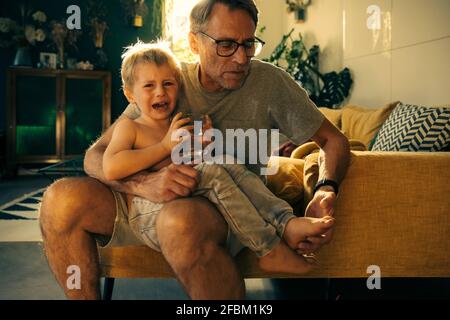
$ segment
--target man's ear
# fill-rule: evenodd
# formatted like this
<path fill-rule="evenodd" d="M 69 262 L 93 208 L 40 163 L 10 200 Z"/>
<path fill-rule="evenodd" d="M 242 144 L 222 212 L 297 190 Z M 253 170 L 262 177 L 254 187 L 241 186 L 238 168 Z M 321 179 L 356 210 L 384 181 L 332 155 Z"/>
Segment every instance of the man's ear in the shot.
<path fill-rule="evenodd" d="M 124 94 L 127 99 L 129 103 L 133 103 L 135 102 L 134 99 L 132 92 L 127 86 L 124 86 L 123 91 L 124 89 Z"/>
<path fill-rule="evenodd" d="M 190 47 L 192 52 L 195 54 L 199 54 L 199 49 L 198 40 L 196 36 L 193 32 L 189 32 L 188 38 Z"/>

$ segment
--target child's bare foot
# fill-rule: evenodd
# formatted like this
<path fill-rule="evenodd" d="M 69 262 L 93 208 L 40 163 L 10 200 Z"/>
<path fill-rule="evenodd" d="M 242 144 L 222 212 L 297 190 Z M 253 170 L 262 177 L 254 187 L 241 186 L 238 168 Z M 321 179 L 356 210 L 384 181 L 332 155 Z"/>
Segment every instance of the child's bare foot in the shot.
<path fill-rule="evenodd" d="M 269 272 L 289 273 L 298 274 L 303 274 L 308 272 L 316 266 L 318 261 L 313 258 L 309 259 L 297 254 L 294 250 L 290 249 L 286 243 L 282 240 L 279 244 L 272 249 L 268 254 L 260 258 L 259 259 L 259 265 L 262 270 Z"/>
<path fill-rule="evenodd" d="M 322 218 L 298 217 L 289 220 L 286 226 L 284 231 L 283 238 L 289 246 L 291 248 L 295 250 L 297 249 L 300 242 L 307 239 L 307 237 L 319 237 L 327 231 L 332 227 L 335 221 L 333 217 L 329 216 L 326 216 Z"/>

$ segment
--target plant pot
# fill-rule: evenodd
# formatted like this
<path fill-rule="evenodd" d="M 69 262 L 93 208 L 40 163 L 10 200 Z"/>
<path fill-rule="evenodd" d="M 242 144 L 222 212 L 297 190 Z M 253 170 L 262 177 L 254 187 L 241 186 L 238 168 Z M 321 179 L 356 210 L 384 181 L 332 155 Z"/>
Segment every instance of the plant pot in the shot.
<path fill-rule="evenodd" d="M 26 47 L 18 47 L 17 50 L 14 60 L 13 65 L 16 66 L 28 67 L 32 67 L 31 53 L 30 49 L 27 45 Z"/>
<path fill-rule="evenodd" d="M 295 15 L 297 22 L 304 22 L 306 19 L 306 12 L 305 8 L 300 8 L 295 11 Z"/>

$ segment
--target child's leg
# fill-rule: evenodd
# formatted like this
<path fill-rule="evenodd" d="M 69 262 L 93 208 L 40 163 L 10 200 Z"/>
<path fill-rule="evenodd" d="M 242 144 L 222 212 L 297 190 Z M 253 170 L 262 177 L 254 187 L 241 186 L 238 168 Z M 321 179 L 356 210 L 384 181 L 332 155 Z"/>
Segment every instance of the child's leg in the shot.
<path fill-rule="evenodd" d="M 206 197 L 215 204 L 225 219 L 232 230 L 243 244 L 256 253 L 259 258 L 259 264 L 262 269 L 273 272 L 283 272 L 301 274 L 310 271 L 315 265 L 298 254 L 293 250 L 289 248 L 287 244 L 277 236 L 275 228 L 261 217 L 258 212 L 242 191 L 238 188 L 229 174 L 221 165 L 213 164 L 200 164 L 195 168 L 201 172 L 200 182 L 194 195 L 201 195 Z"/>
<path fill-rule="evenodd" d="M 291 248 L 296 249 L 300 241 L 304 240 L 309 236 L 317 236 L 326 232 L 333 224 L 334 220 L 330 217 L 320 219 L 312 218 L 296 217 L 293 213 L 292 207 L 285 201 L 277 197 L 269 190 L 258 176 L 249 170 L 244 165 L 236 164 L 224 164 L 223 166 L 233 179 L 236 184 L 252 203 L 262 217 L 268 222 L 276 228 L 278 235 L 286 241 Z"/>
<path fill-rule="evenodd" d="M 269 190 L 258 176 L 241 164 L 224 164 L 223 166 L 227 171 L 234 181 L 245 194 L 256 208 L 262 217 L 268 222 L 275 227 L 279 236 L 281 236 L 288 221 L 295 217 L 291 206 L 285 201 L 277 197 Z"/>
<path fill-rule="evenodd" d="M 265 255 L 282 240 L 278 236 L 275 228 L 261 217 L 253 205 L 242 191 L 236 185 L 231 177 L 221 165 L 203 163 L 195 167 L 201 174 L 200 180 L 194 195 L 199 195 L 207 197 L 210 201 L 214 203 L 223 216 L 233 232 L 242 243 L 253 251 L 260 257 Z"/>

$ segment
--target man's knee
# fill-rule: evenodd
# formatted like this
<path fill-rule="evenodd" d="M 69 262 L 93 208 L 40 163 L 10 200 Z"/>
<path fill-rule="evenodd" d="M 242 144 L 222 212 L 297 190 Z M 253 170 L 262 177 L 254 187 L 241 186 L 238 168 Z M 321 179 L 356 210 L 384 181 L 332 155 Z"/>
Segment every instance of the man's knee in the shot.
<path fill-rule="evenodd" d="M 177 238 L 186 243 L 206 240 L 209 240 L 213 242 L 220 243 L 225 241 L 228 229 L 225 221 L 215 207 L 205 198 L 198 197 L 196 198 L 182 199 L 176 200 L 166 204 L 161 211 L 157 221 L 157 232 L 159 240 L 163 242 L 167 238 Z"/>
<path fill-rule="evenodd" d="M 228 229 L 225 221 L 220 214 L 208 200 L 203 198 L 190 198 L 169 202 L 162 210 L 159 216 L 156 224 L 158 237 L 162 252 L 171 266 L 179 272 L 189 272 L 191 268 L 199 263 L 206 264 L 213 259 L 219 247 L 225 243 Z"/>
<path fill-rule="evenodd" d="M 114 198 L 106 186 L 94 179 L 90 178 L 65 178 L 57 181 L 49 186 L 43 196 L 40 212 L 40 220 L 41 228 L 44 233 L 49 229 L 56 232 L 66 232 L 73 228 L 85 224 L 88 216 L 95 217 L 97 212 L 104 215 L 109 214 L 106 212 L 115 212 Z M 102 216 L 97 216 L 100 220 Z"/>

